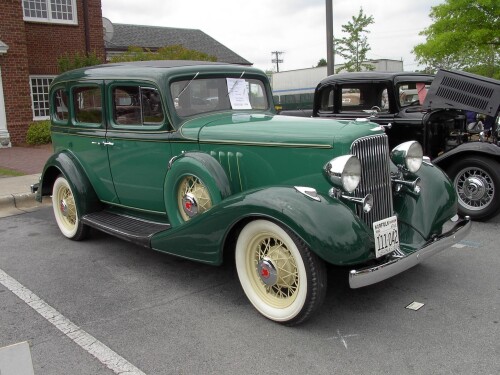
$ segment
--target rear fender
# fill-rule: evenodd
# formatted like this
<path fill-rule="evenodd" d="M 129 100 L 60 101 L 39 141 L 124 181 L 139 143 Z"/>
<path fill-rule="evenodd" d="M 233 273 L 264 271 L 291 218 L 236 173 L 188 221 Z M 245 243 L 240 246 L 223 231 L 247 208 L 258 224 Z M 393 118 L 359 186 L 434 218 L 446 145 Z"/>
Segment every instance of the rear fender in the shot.
<path fill-rule="evenodd" d="M 62 174 L 68 182 L 75 196 L 78 212 L 82 215 L 99 210 L 102 208 L 96 193 L 84 170 L 76 158 L 70 153 L 64 151 L 52 155 L 46 163 L 40 179 L 40 187 L 37 192 L 36 199 L 41 202 L 43 196 L 51 195 L 53 185 L 58 176 Z"/>

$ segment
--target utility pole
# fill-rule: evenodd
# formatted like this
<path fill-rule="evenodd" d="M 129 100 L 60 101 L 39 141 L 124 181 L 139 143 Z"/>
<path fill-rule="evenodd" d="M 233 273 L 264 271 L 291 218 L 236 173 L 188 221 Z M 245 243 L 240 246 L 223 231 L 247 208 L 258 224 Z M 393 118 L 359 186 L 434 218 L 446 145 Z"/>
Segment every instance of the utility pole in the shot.
<path fill-rule="evenodd" d="M 278 73 L 279 71 L 279 63 L 283 63 L 283 59 L 280 59 L 280 55 L 284 53 L 285 52 L 279 51 L 274 51 L 270 53 L 276 57 L 273 60 L 272 58 L 272 63 L 276 63 L 276 67 Z"/>
<path fill-rule="evenodd" d="M 327 47 L 327 76 L 334 74 L 334 49 L 333 42 L 334 44 L 333 37 L 333 11 L 332 0 L 326 0 L 326 25 Z"/>

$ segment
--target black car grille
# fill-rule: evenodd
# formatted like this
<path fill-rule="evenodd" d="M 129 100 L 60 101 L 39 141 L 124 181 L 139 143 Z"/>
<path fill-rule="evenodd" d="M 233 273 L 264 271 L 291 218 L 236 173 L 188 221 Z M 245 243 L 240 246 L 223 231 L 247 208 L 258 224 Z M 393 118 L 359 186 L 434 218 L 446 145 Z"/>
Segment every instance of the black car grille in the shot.
<path fill-rule="evenodd" d="M 374 204 L 372 210 L 368 213 L 363 212 L 361 206 L 357 206 L 357 215 L 371 228 L 373 223 L 379 220 L 389 217 L 393 215 L 393 205 L 392 190 L 390 174 L 390 163 L 388 139 L 386 135 L 377 135 L 357 139 L 351 146 L 351 154 L 357 156 L 361 162 L 362 172 L 360 184 L 354 192 L 354 196 L 363 197 L 370 193 L 374 199 Z"/>

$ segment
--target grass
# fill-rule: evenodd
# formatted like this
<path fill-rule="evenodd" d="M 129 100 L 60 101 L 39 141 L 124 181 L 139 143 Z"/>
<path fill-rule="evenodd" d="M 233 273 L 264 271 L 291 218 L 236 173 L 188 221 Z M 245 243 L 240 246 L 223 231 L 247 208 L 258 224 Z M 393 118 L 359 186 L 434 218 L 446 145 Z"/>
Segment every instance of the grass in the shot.
<path fill-rule="evenodd" d="M 0 167 L 0 177 L 10 177 L 21 176 L 25 175 L 25 173 L 14 170 L 12 170 Z"/>

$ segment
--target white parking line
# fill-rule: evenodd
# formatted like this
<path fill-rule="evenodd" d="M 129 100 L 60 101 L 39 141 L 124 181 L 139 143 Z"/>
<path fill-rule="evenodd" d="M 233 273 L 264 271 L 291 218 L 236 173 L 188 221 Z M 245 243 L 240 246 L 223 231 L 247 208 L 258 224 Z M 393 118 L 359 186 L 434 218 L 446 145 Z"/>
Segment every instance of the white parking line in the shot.
<path fill-rule="evenodd" d="M 130 375 L 146 375 L 146 374 L 91 335 L 86 332 L 65 317 L 28 289 L 11 277 L 0 268 L 0 283 L 21 299 L 43 317 L 73 341 L 115 373 L 121 375 L 125 374 Z"/>

